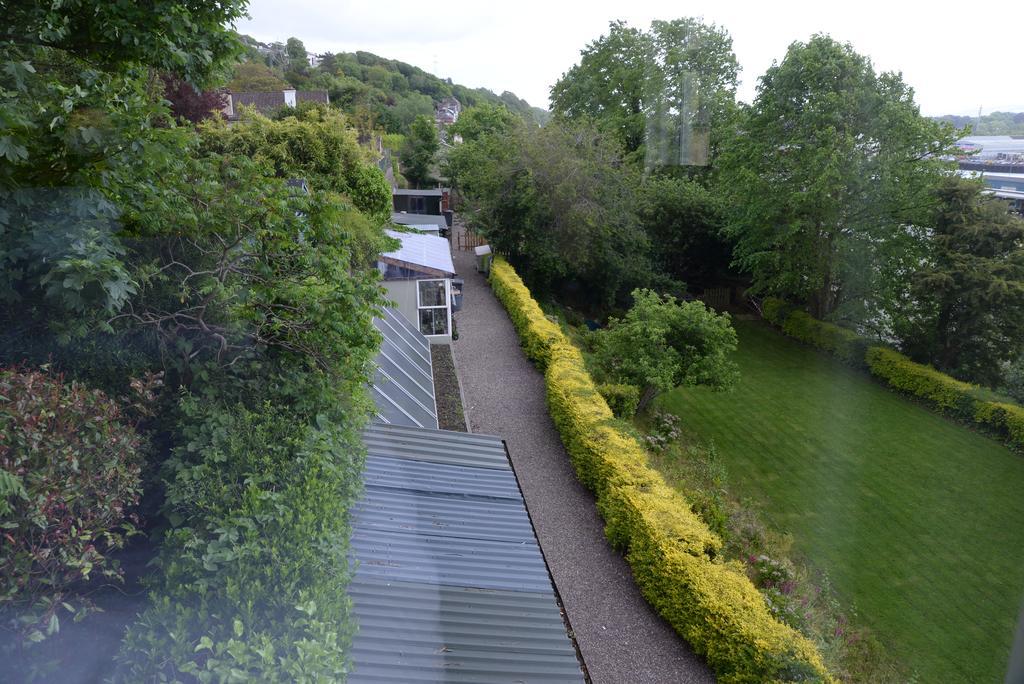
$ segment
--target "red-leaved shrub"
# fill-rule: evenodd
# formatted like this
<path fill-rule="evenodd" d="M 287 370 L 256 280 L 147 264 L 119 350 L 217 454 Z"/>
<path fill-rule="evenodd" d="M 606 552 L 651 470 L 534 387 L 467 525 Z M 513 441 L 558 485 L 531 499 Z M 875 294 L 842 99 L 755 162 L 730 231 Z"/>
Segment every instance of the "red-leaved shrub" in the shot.
<path fill-rule="evenodd" d="M 74 597 L 73 585 L 98 575 L 113 579 L 120 578 L 120 570 L 107 552 L 122 546 L 134 529 L 132 509 L 140 495 L 140 436 L 123 416 L 119 405 L 102 393 L 38 370 L 0 368 L 0 617 L 3 627 L 15 631 L 17 640 L 40 641 L 59 628 L 58 608 L 84 614 L 89 601 Z"/>

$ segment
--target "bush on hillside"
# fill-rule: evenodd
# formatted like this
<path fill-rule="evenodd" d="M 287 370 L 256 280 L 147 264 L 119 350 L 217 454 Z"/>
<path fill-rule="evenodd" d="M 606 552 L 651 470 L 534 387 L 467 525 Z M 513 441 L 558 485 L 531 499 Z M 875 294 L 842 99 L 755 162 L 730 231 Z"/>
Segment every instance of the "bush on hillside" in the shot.
<path fill-rule="evenodd" d="M 6 627 L 14 629 L 17 641 L 37 642 L 59 629 L 59 612 L 88 610 L 89 602 L 73 595 L 74 585 L 97 576 L 115 580 L 121 578 L 118 564 L 107 554 L 121 547 L 134 530 L 132 509 L 140 495 L 140 437 L 126 421 L 118 404 L 101 392 L 38 370 L 0 369 L 0 589 L 0 610 Z"/>

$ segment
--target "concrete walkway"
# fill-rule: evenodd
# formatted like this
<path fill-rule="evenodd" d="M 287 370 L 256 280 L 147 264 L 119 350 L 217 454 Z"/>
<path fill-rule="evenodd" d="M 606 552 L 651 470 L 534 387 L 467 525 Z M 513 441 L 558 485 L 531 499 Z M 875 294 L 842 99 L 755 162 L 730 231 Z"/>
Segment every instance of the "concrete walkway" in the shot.
<path fill-rule="evenodd" d="M 471 431 L 504 437 L 541 545 L 592 682 L 599 684 L 625 684 L 715 681 L 708 667 L 644 601 L 623 558 L 607 545 L 593 496 L 577 480 L 546 407 L 544 377 L 523 355 L 513 326 L 482 275 L 475 272 L 473 250 L 454 253 L 455 267 L 466 282 L 462 311 L 456 315 L 459 337 L 453 344 L 457 372 L 466 401 L 465 411 Z"/>

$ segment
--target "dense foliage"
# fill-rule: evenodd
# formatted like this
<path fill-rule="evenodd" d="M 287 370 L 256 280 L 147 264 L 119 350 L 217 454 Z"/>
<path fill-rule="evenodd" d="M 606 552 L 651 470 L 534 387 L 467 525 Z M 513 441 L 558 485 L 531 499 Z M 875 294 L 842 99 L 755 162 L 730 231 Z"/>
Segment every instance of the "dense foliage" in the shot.
<path fill-rule="evenodd" d="M 272 121 L 252 111 L 243 118 L 246 125 L 228 126 L 217 120 L 207 122 L 201 129 L 205 148 L 227 155 L 240 155 L 264 164 L 275 177 L 285 179 L 305 179 L 314 189 L 345 194 L 357 209 L 380 222 L 389 219 L 391 207 L 391 190 L 382 172 L 371 163 L 368 152 L 358 144 L 353 130 L 348 127 L 347 119 L 337 111 L 321 106 L 297 108 L 279 121 Z"/>
<path fill-rule="evenodd" d="M 309 67 L 302 42 L 290 37 L 286 43 L 263 44 L 247 36 L 239 36 L 246 47 L 246 61 L 236 66 L 234 86 L 243 91 L 255 85 L 266 85 L 268 76 L 284 80 L 295 88 L 327 90 L 332 104 L 351 116 L 360 132 L 367 135 L 379 129 L 387 133 L 407 133 L 417 116 L 434 117 L 434 104 L 446 97 L 455 97 L 464 108 L 485 104 L 503 106 L 523 119 L 536 123 L 545 123 L 548 115 L 545 110 L 532 106 L 511 92 L 504 92 L 499 95 L 482 88 L 472 89 L 435 76 L 415 66 L 362 51 L 351 53 L 327 53 L 319 55 L 319 66 Z M 251 65 L 264 64 L 266 70 Z"/>
<path fill-rule="evenodd" d="M 600 37 L 582 51 L 580 63 L 565 73 L 552 89 L 553 115 L 570 120 L 590 119 L 615 136 L 630 160 L 645 163 L 649 168 L 670 165 L 703 165 L 707 163 L 709 142 L 713 131 L 719 132 L 730 116 L 738 80 L 738 64 L 732 50 L 732 41 L 725 29 L 688 17 L 669 21 L 654 21 L 646 32 L 617 21 L 610 24 L 608 34 Z"/>
<path fill-rule="evenodd" d="M 817 35 L 806 43 L 792 43 L 785 58 L 761 77 L 756 100 L 740 119 L 737 130 L 725 144 L 719 167 L 731 212 L 726 231 L 735 241 L 734 261 L 753 279 L 753 292 L 780 296 L 807 305 L 815 316 L 825 317 L 837 312 L 861 320 L 872 317 L 904 288 L 900 279 L 921 256 L 922 245 L 915 227 L 926 225 L 935 200 L 931 190 L 952 165 L 941 157 L 953 147 L 954 131 L 920 116 L 912 92 L 897 73 L 876 74 L 869 60 L 827 36 Z"/>
<path fill-rule="evenodd" d="M 680 302 L 669 296 L 663 297 L 650 290 L 637 289 L 632 293 L 634 304 L 622 319 L 610 317 L 607 328 L 594 332 L 594 358 L 603 375 L 613 382 L 629 384 L 642 388 L 637 410 L 643 410 L 657 394 L 679 386 L 706 385 L 721 389 L 728 388 L 737 379 L 738 371 L 729 357 L 736 348 L 736 337 L 727 314 L 717 314 L 700 302 Z"/>
<path fill-rule="evenodd" d="M 952 178 L 936 189 L 939 203 L 927 237 L 928 256 L 913 274 L 909 299 L 898 311 L 895 326 L 904 350 L 912 357 L 962 379 L 991 386 L 999 385 L 1005 365 L 1024 354 L 1024 220 L 1010 215 L 1002 201 L 984 196 L 981 183 Z"/>
<path fill-rule="evenodd" d="M 211 121 L 198 132 L 174 116 L 164 100 L 166 88 L 208 87 L 234 55 L 238 41 L 224 25 L 241 15 L 242 3 L 198 3 L 182 0 L 146 4 L 72 2 L 6 11 L 11 35 L 0 41 L 0 157 L 0 358 L 6 364 L 52 364 L 62 372 L 118 395 L 128 392 L 129 378 L 163 373 L 168 391 L 151 392 L 140 428 L 153 446 L 144 471 L 156 474 L 144 491 L 145 529 L 164 541 L 149 583 L 152 605 L 128 631 L 118 676 L 126 681 L 190 675 L 202 681 L 244 677 L 255 680 L 339 680 L 348 669 L 347 509 L 357 491 L 362 453 L 358 432 L 371 411 L 366 389 L 379 337 L 371 318 L 383 302 L 375 270 L 366 267 L 386 241 L 381 229 L 390 209 L 390 193 L 383 176 L 358 145 L 346 118 L 335 112 L 307 107 L 275 122 L 254 115 L 229 129 Z M 62 406 L 62 430 L 54 447 L 80 439 L 130 442 L 112 409 L 95 409 L 107 423 L 97 426 Z M 120 500 L 80 514 L 86 524 L 108 512 L 128 515 L 137 493 L 138 462 L 121 453 L 125 478 L 133 473 L 137 483 L 122 489 Z M 3 480 L 5 502 L 36 493 L 20 472 Z M 98 542 L 79 565 L 100 561 L 106 547 Z M 292 177 L 308 180 L 309 195 L 286 183 Z M 118 521 L 108 521 L 110 546 L 116 545 Z M 105 462 L 88 473 L 95 478 L 112 471 Z M 289 65 L 300 71 L 297 45 Z M 74 594 L 77 584 L 47 596 Z M 19 588 L 17 601 L 35 601 Z M 67 488 L 82 483 L 67 475 Z M 66 465 L 51 457 L 50 468 Z"/>
<path fill-rule="evenodd" d="M 141 491 L 142 440 L 116 402 L 101 393 L 44 372 L 16 369 L 0 369 L 0 630 L 5 646 L 37 642 L 60 629 L 60 615 L 75 614 L 78 620 L 92 607 L 88 599 L 75 594 L 76 585 L 97 576 L 113 582 L 121 577 L 117 561 L 110 556 L 135 531 L 133 510 Z M 4 658 L 11 657 L 10 648 L 4 648 Z"/>
<path fill-rule="evenodd" d="M 547 294 L 559 294 L 567 301 L 588 308 L 608 307 L 625 298 L 630 289 L 651 282 L 647 242 L 635 212 L 635 178 L 622 164 L 620 152 L 613 139 L 588 126 L 553 123 L 541 129 L 518 124 L 501 133 L 484 134 L 457 147 L 449 156 L 449 168 L 456 186 L 467 201 L 469 222 L 520 269 L 532 286 Z"/>
<path fill-rule="evenodd" d="M 419 115 L 411 124 L 403 146 L 400 152 L 402 160 L 402 168 L 404 176 L 417 187 L 426 184 L 430 181 L 439 146 L 438 134 L 433 122 L 428 116 Z"/>
<path fill-rule="evenodd" d="M 351 604 L 345 592 L 350 575 L 347 553 L 348 509 L 357 494 L 363 450 L 345 423 L 322 414 L 315 423 L 306 422 L 289 409 L 201 402 L 190 396 L 182 400 L 179 445 L 164 468 L 168 482 L 165 510 L 173 526 L 162 544 L 157 578 L 152 583 L 153 603 L 126 636 L 119 675 L 124 681 L 148 681 L 163 677 L 178 679 L 190 674 L 199 681 L 227 681 L 240 678 L 267 681 L 342 681 L 350 668 Z"/>

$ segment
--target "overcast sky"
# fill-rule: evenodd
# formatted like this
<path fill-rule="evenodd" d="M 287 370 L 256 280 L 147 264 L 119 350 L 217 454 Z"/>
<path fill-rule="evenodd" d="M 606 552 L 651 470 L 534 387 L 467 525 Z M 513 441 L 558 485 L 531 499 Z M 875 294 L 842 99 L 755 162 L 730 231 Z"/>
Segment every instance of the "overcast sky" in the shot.
<path fill-rule="evenodd" d="M 751 101 L 754 96 L 758 77 L 797 40 L 806 41 L 813 33 L 822 32 L 851 43 L 858 52 L 870 56 L 877 70 L 899 70 L 914 89 L 923 114 L 975 114 L 979 111 L 1024 111 L 1024 91 L 1019 74 L 1024 2 L 960 3 L 955 11 L 943 2 L 860 1 L 839 3 L 834 0 L 763 2 L 694 0 L 686 3 L 657 0 L 563 2 L 463 0 L 436 2 L 321 0 L 251 0 L 248 19 L 239 23 L 237 29 L 267 43 L 298 36 L 310 52 L 363 50 L 406 62 L 469 87 L 486 87 L 498 93 L 508 89 L 534 105 L 547 108 L 549 87 L 579 59 L 580 49 L 606 31 L 609 20 L 623 19 L 633 26 L 646 28 L 651 20 L 695 16 L 728 29 L 741 68 L 740 100 Z M 976 7 L 983 13 L 971 16 Z"/>

